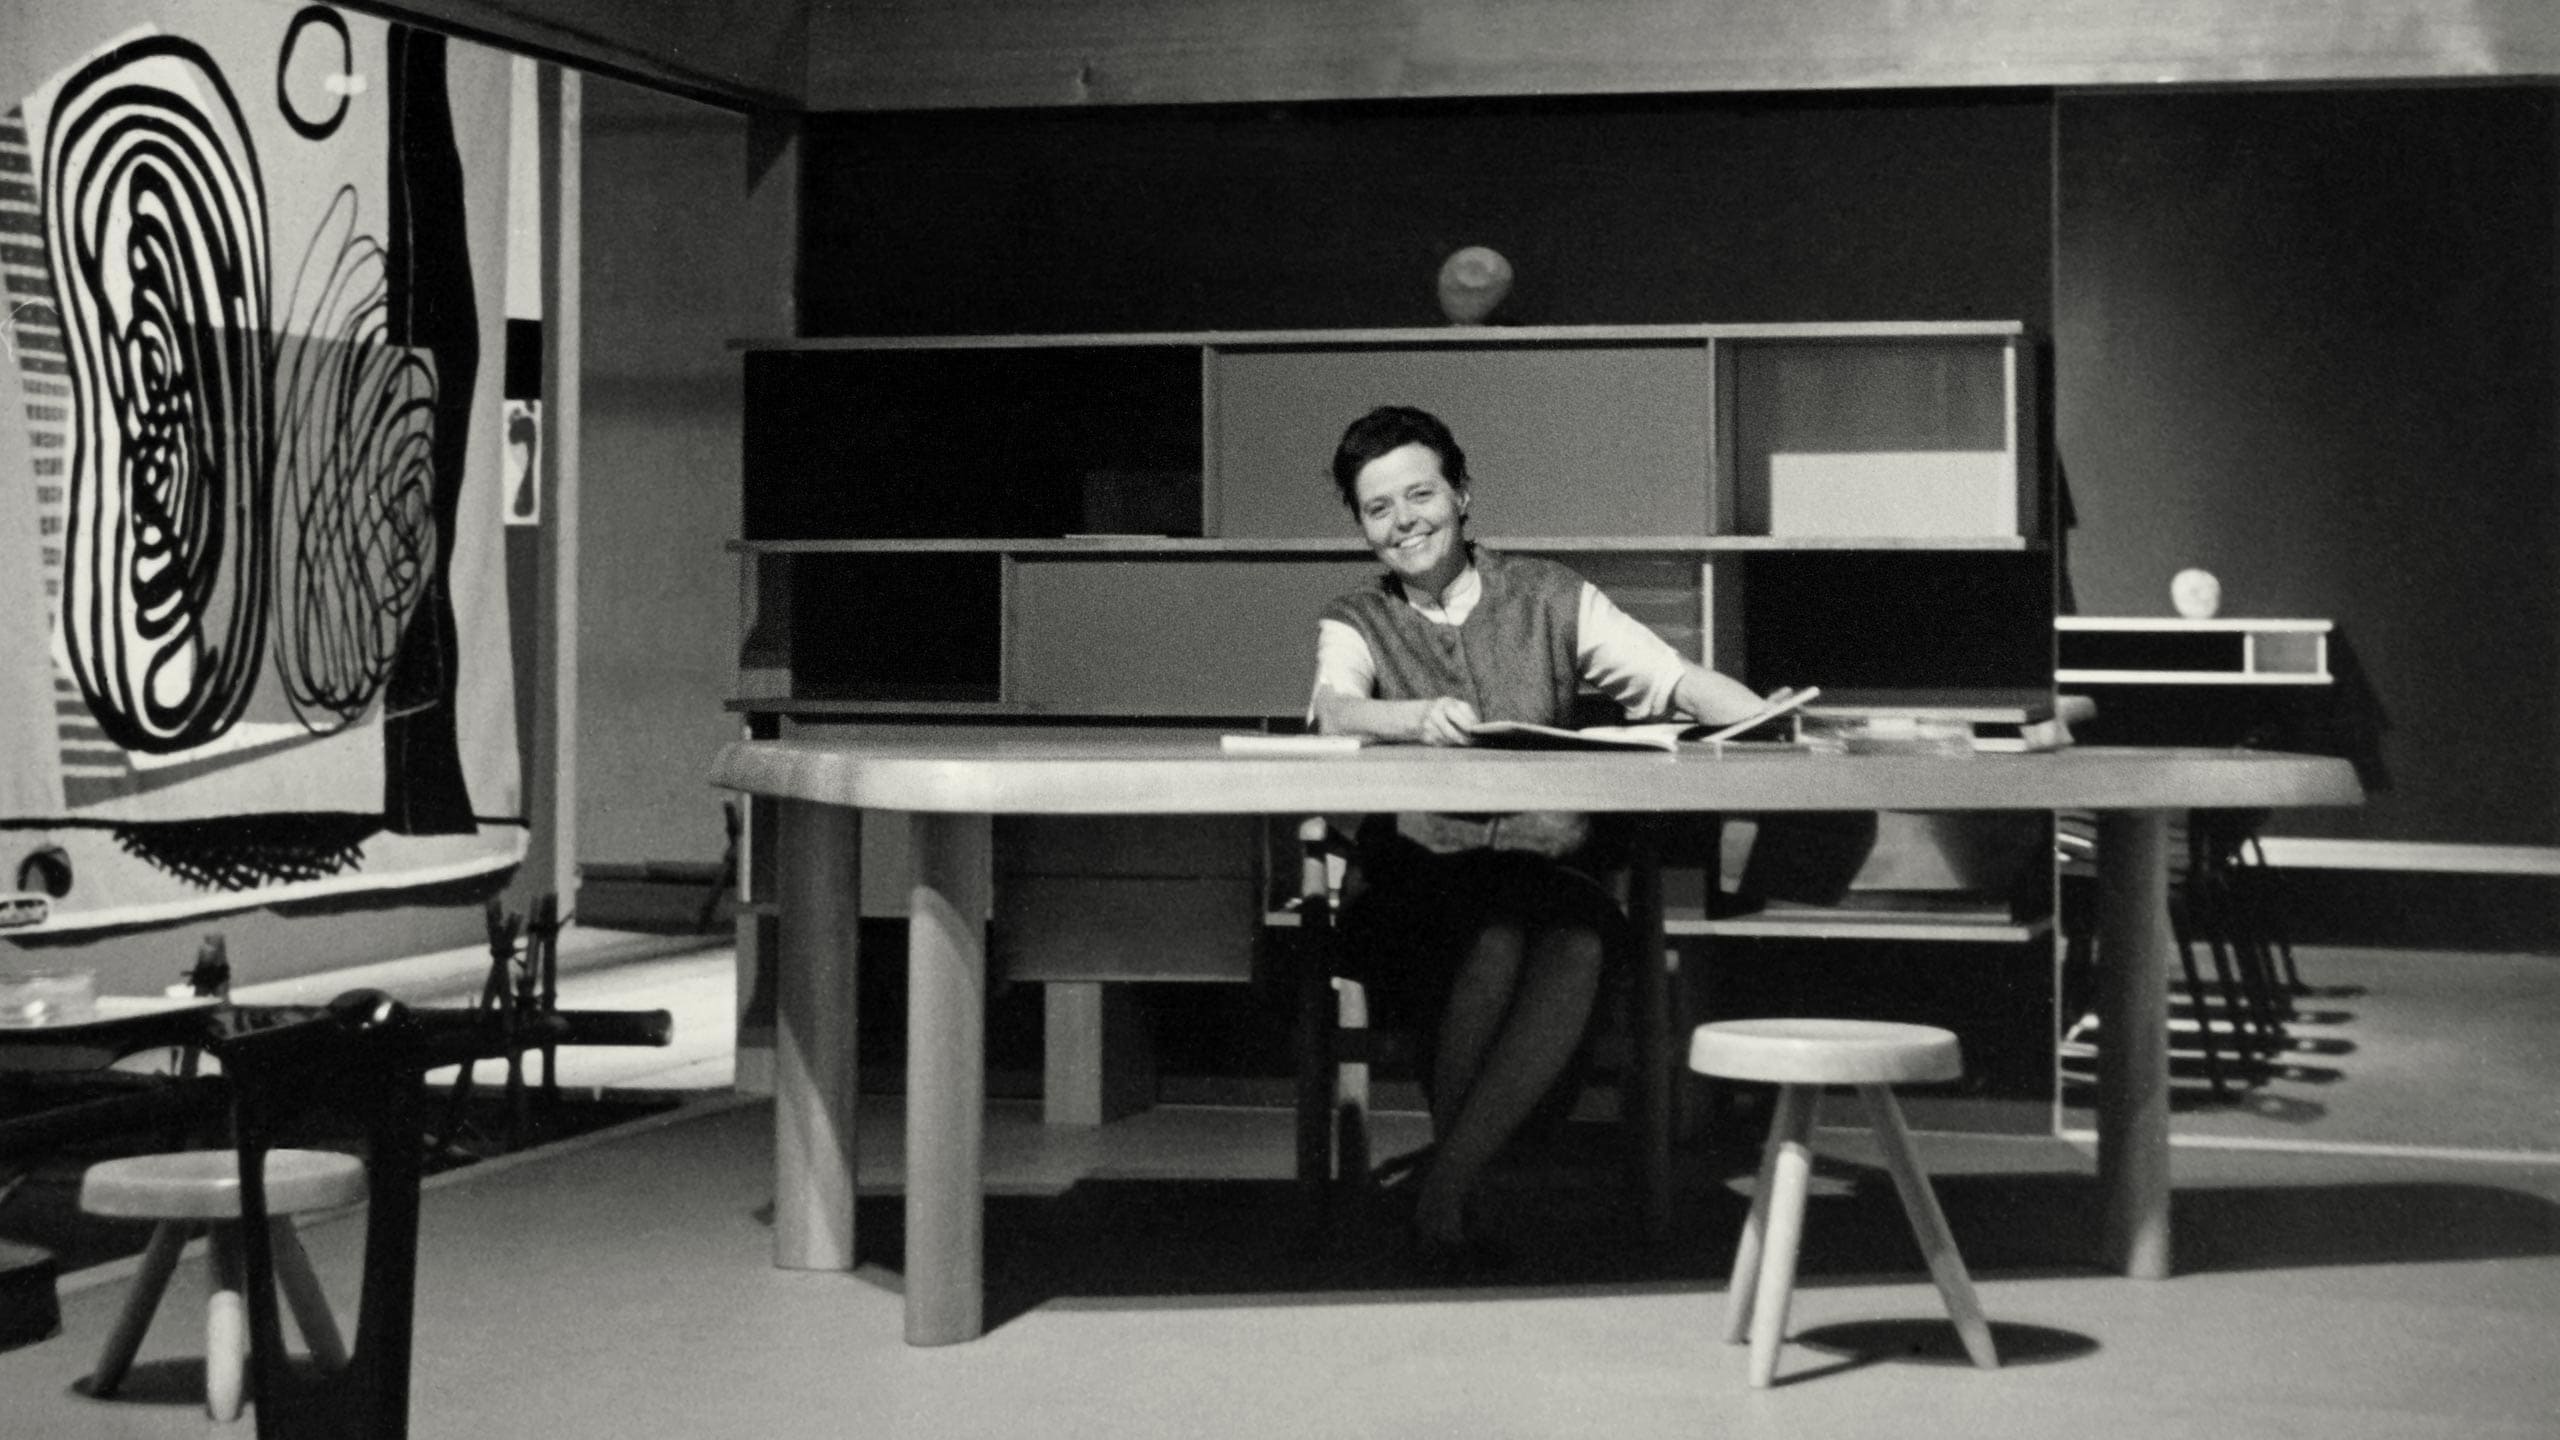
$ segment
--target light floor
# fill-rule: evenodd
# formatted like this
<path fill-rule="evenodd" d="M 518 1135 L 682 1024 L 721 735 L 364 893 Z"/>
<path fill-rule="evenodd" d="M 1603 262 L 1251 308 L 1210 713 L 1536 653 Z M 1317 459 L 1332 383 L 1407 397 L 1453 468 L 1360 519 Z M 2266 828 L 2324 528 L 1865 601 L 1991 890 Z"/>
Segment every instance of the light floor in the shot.
<path fill-rule="evenodd" d="M 862 1159 L 865 1268 L 851 1275 L 780 1272 L 769 1266 L 770 1108 L 719 1089 L 716 1056 L 595 1050 L 572 1061 L 657 1067 L 596 1083 L 704 1082 L 691 1105 L 670 1117 L 438 1177 L 425 1196 L 411 1433 L 420 1437 L 833 1436 L 1642 1436 L 2553 1437 L 2560 1417 L 2560 1166 L 2548 1153 L 2179 1147 L 2179 1278 L 2137 1283 L 2090 1269 L 2086 1152 L 2060 1139 L 1921 1138 L 2009 1364 L 1994 1374 L 1966 1369 L 1861 1136 L 1827 1130 L 1790 1348 L 1777 1389 L 1750 1391 L 1740 1351 L 1717 1344 L 1726 1251 L 1743 1202 L 1732 1156 L 1698 1162 L 1673 1244 L 1652 1252 L 1618 1239 L 1590 1176 L 1514 1173 L 1494 1198 L 1497 1222 L 1527 1252 L 1519 1284 L 1432 1289 L 1403 1262 L 1388 1229 L 1311 1257 L 1287 1228 L 1288 1117 L 1267 1111 L 1167 1108 L 1096 1130 L 1044 1130 L 1030 1105 L 991 1107 L 988 1251 L 993 1329 L 975 1345 L 917 1351 L 899 1340 L 896 1103 L 868 1107 Z M 112 1265 L 63 1282 L 64 1334 L 0 1356 L 0 1437 L 201 1436 L 198 1291 L 182 1275 L 123 1398 L 101 1403 L 76 1392 L 124 1288 Z M 728 979 L 707 957 L 602 970 L 563 1003 L 620 1007 L 613 983 L 659 994 L 726 1016 Z M 344 1314 L 352 1312 L 359 1217 L 311 1226 L 310 1247 Z M 2459 1064 L 2439 1113 L 2464 1109 Z"/>

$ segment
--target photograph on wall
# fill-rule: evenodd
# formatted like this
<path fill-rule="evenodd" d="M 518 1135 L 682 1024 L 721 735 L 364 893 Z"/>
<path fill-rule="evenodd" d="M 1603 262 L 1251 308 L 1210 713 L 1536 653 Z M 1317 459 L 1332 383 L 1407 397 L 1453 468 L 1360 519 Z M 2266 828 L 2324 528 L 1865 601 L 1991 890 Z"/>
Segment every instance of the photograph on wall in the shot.
<path fill-rule="evenodd" d="M 538 526 L 541 521 L 541 501 L 539 481 L 539 460 L 541 425 L 541 402 L 537 399 L 510 399 L 504 402 L 505 447 L 504 482 L 506 524 L 516 526 Z"/>
<path fill-rule="evenodd" d="M 244 0 L 108 0 L 76 7 L 5 0 L 11 39 L 0 72 L 0 276 L 10 315 L 0 405 L 0 890 L 16 882 L 15 931 L 149 924 L 250 906 L 448 882 L 514 865 L 527 842 L 512 704 L 502 543 L 507 443 L 501 393 L 509 63 L 497 53 L 327 6 Z"/>

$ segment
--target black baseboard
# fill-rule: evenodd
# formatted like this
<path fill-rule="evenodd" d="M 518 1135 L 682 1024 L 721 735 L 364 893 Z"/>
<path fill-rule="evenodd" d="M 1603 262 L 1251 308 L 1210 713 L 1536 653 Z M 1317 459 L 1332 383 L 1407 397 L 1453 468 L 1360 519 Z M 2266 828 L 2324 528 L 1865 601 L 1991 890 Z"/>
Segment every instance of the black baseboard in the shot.
<path fill-rule="evenodd" d="M 2560 876 L 2325 869 L 2286 867 L 2250 872 L 2251 881 L 2265 884 L 2270 905 L 2291 943 L 2389 948 L 2503 951 L 2548 951 L 2560 947 Z"/>
<path fill-rule="evenodd" d="M 725 933 L 733 926 L 733 897 L 718 887 L 718 866 L 662 864 L 634 865 L 582 864 L 573 913 L 581 926 L 649 934 Z"/>

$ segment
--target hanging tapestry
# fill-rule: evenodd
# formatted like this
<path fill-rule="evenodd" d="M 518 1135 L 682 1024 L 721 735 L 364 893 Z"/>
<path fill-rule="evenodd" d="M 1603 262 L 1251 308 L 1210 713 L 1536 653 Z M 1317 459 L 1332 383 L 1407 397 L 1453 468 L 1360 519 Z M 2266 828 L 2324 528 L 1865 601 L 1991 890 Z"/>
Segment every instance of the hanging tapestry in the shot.
<path fill-rule="evenodd" d="M 0 896 L 14 933 L 163 922 L 227 909 L 456 880 L 513 865 L 525 851 L 503 563 L 503 319 L 509 72 L 504 55 L 325 6 L 242 0 L 98 0 L 77 6 L 0 0 L 11 38 L 0 76 L 0 292 L 9 313 L 0 368 Z"/>

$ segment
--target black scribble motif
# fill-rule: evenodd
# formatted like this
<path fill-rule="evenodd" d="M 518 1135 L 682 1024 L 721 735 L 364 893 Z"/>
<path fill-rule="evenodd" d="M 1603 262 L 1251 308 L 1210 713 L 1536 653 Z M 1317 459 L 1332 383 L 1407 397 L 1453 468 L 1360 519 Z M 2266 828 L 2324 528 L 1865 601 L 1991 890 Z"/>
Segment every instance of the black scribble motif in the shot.
<path fill-rule="evenodd" d="M 437 378 L 428 356 L 391 342 L 384 250 L 372 237 L 356 232 L 357 200 L 353 187 L 341 187 L 297 271 L 288 316 L 276 347 L 277 407 L 271 641 L 277 674 L 299 720 L 313 733 L 330 733 L 360 717 L 382 691 L 406 627 L 424 594 L 440 548 L 433 509 Z"/>
<path fill-rule="evenodd" d="M 130 824 L 114 829 L 115 843 L 128 854 L 204 889 L 236 893 L 273 885 L 324 879 L 362 869 L 364 841 L 381 829 L 377 816 L 325 814 L 234 815 L 213 820 Z"/>
<path fill-rule="evenodd" d="M 206 53 L 184 39 L 157 35 L 122 46 L 74 73 L 59 92 L 44 157 L 45 216 L 75 397 L 66 517 L 62 631 L 71 671 L 104 732 L 128 751 L 162 755 L 194 748 L 228 731 L 249 701 L 261 658 L 268 586 L 267 240 L 263 183 L 236 98 Z"/>

